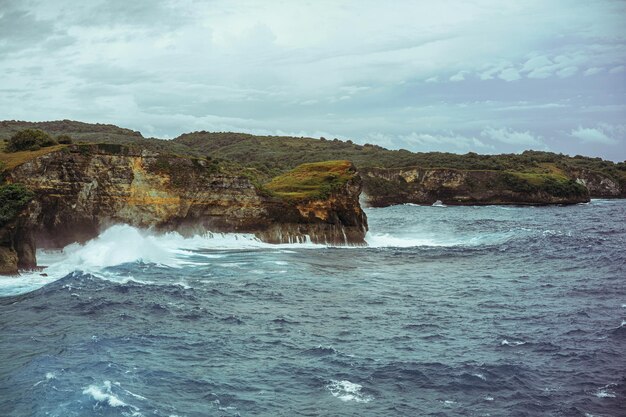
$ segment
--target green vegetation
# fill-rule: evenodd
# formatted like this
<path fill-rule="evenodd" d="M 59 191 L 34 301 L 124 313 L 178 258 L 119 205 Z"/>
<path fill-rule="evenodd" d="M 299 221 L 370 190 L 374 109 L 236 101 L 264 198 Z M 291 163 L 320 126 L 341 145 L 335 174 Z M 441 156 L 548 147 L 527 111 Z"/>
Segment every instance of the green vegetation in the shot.
<path fill-rule="evenodd" d="M 419 167 L 428 168 L 449 168 L 463 170 L 488 170 L 543 174 L 563 174 L 583 169 L 606 175 L 626 187 L 626 162 L 616 163 L 596 158 L 578 156 L 572 157 L 566 155 L 539 151 L 526 151 L 519 154 L 482 155 L 471 152 L 463 155 L 443 152 L 414 153 L 406 150 L 390 150 L 371 144 L 359 145 L 346 141 L 320 139 L 271 136 L 256 136 L 247 134 L 226 132 L 212 133 L 203 131 L 180 135 L 174 141 L 198 152 L 207 155 L 241 163 L 256 169 L 267 178 L 271 178 L 304 163 L 343 159 L 351 160 L 358 168 L 368 168 L 372 167 L 391 168 Z"/>
<path fill-rule="evenodd" d="M 566 185 L 558 178 L 574 178 L 582 170 L 594 172 L 610 178 L 619 184 L 626 196 L 626 162 L 615 163 L 597 158 L 574 156 L 538 151 L 526 151 L 520 154 L 482 155 L 471 152 L 463 155 L 439 152 L 415 153 L 404 150 L 389 150 L 373 144 L 359 145 L 351 142 L 334 139 L 276 136 L 257 136 L 248 134 L 227 132 L 207 132 L 203 131 L 184 134 L 173 140 L 163 140 L 143 137 L 139 132 L 104 124 L 90 124 L 64 120 L 51 122 L 30 122 L 8 121 L 0 122 L 0 139 L 8 139 L 18 131 L 26 129 L 39 129 L 51 135 L 70 135 L 74 143 L 103 143 L 123 145 L 143 150 L 209 160 L 223 172 L 235 172 L 245 175 L 256 184 L 262 184 L 302 164 L 333 160 L 351 160 L 357 168 L 404 168 L 408 167 L 441 168 L 464 170 L 485 170 L 526 174 L 555 175 L 555 183 L 560 187 Z M 541 183 L 551 184 L 547 180 Z M 0 154 L 0 160 L 5 157 Z"/>
<path fill-rule="evenodd" d="M 586 195 L 587 191 L 586 187 L 563 175 L 526 173 L 514 172 L 504 172 L 499 177 L 502 186 L 507 189 L 517 192 L 526 192 L 530 193 L 537 192 L 545 192 L 556 197 L 578 196 L 582 196 Z"/>
<path fill-rule="evenodd" d="M 31 151 L 35 151 L 45 147 L 52 146 L 58 143 L 49 135 L 41 130 L 25 129 L 16 133 L 10 138 L 5 146 L 5 152 Z"/>
<path fill-rule="evenodd" d="M 72 144 L 73 142 L 72 137 L 66 134 L 62 134 L 58 136 L 57 137 L 56 139 L 59 144 Z"/>
<path fill-rule="evenodd" d="M 328 161 L 315 163 L 303 164 L 292 170 L 276 177 L 266 184 L 265 188 L 275 195 L 284 198 L 291 200 L 309 200 L 313 199 L 326 198 L 335 190 L 342 186 L 348 181 L 354 177 L 355 170 L 351 162 L 343 160 L 338 161 Z"/>
<path fill-rule="evenodd" d="M 24 207 L 31 201 L 35 194 L 20 184 L 8 184 L 0 186 L 0 227 L 2 227 L 15 218 Z"/>

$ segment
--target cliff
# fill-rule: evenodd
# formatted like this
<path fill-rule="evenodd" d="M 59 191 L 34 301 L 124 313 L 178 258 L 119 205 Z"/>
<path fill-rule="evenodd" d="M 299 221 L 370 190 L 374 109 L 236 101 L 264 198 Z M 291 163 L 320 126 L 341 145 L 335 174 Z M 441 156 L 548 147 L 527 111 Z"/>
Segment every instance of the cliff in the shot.
<path fill-rule="evenodd" d="M 262 136 L 231 132 L 196 132 L 186 133 L 173 140 L 162 140 L 144 137 L 138 132 L 111 125 L 93 124 L 64 120 L 50 122 L 0 121 L 0 140 L 8 140 L 16 133 L 24 129 L 40 129 L 55 137 L 68 134 L 75 142 L 112 143 L 139 147 L 152 152 L 176 154 L 190 157 L 209 158 L 233 162 L 256 170 L 256 177 L 261 182 L 268 181 L 302 164 L 333 160 L 351 160 L 358 170 L 384 169 L 410 171 L 419 167 L 425 170 L 463 171 L 474 182 L 467 190 L 471 195 L 459 193 L 459 197 L 473 198 L 486 203 L 502 201 L 543 204 L 566 200 L 579 201 L 579 195 L 555 195 L 550 190 L 572 179 L 587 188 L 591 198 L 626 198 L 626 162 L 615 162 L 579 155 L 571 156 L 549 152 L 528 150 L 518 154 L 483 155 L 472 152 L 463 155 L 443 152 L 411 152 L 407 150 L 390 150 L 374 144 L 360 145 L 349 140 L 345 141 L 335 139 L 277 136 Z M 509 174 L 527 180 L 528 186 L 519 183 L 513 178 L 512 184 L 519 189 L 508 189 L 498 184 L 497 179 Z M 372 197 L 376 179 L 364 178 L 364 187 L 368 188 Z M 491 186 L 495 175 L 498 195 L 489 196 L 487 192 Z M 429 195 L 450 193 L 446 186 L 437 192 L 429 185 Z M 416 193 L 397 183 L 399 192 L 409 195 Z M 471 172 L 497 172 L 501 174 L 474 174 Z M 381 199 L 388 198 L 383 189 L 379 194 Z M 410 202 L 397 198 L 396 202 Z M 423 198 L 423 203 L 431 200 Z"/>
<path fill-rule="evenodd" d="M 4 263 L 0 272 L 13 274 L 18 268 L 36 267 L 35 248 L 60 248 L 72 242 L 83 242 L 96 236 L 103 228 L 118 222 L 163 231 L 175 230 L 187 235 L 204 231 L 254 233 L 259 239 L 273 243 L 283 243 L 309 240 L 315 243 L 350 244 L 363 244 L 368 222 L 359 204 L 361 182 L 352 164 L 331 164 L 324 169 L 341 171 L 341 178 L 338 182 L 334 173 L 319 185 L 325 192 L 292 199 L 257 184 L 241 171 L 224 169 L 219 163 L 211 160 L 163 154 L 111 144 L 85 144 L 68 146 L 34 157 L 5 172 L 5 182 L 22 184 L 34 193 L 34 197 L 17 216 L 0 229 L 0 263 Z"/>
<path fill-rule="evenodd" d="M 381 168 L 368 168 L 360 170 L 363 180 L 367 203 L 372 206 L 379 207 L 405 203 L 424 204 L 432 204 L 439 200 L 448 205 L 521 204 L 522 205 L 571 204 L 589 201 L 589 193 L 586 187 L 572 179 L 562 175 L 476 170 L 471 171 L 442 168 L 437 169 L 415 168 L 385 169 Z"/>

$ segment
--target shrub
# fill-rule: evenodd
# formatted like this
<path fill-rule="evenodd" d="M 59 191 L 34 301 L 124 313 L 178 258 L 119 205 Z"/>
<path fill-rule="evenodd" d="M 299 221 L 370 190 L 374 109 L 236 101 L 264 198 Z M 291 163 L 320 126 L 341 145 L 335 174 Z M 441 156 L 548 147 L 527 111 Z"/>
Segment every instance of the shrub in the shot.
<path fill-rule="evenodd" d="M 15 218 L 19 213 L 34 196 L 34 193 L 22 185 L 20 184 L 9 184 L 0 186 L 0 228 Z"/>
<path fill-rule="evenodd" d="M 62 135 L 57 136 L 57 142 L 60 144 L 72 144 L 73 142 L 72 138 L 70 136 L 66 134 L 62 134 Z"/>
<path fill-rule="evenodd" d="M 5 148 L 7 152 L 30 151 L 34 151 L 44 147 L 51 146 L 58 143 L 46 133 L 40 130 L 29 129 L 25 129 L 14 134 L 9 140 Z"/>

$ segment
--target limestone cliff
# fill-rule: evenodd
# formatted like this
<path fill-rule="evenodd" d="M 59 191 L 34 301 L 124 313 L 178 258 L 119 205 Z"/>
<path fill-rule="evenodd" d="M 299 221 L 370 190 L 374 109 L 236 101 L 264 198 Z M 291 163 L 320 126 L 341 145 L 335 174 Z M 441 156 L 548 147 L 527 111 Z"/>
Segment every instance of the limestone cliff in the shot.
<path fill-rule="evenodd" d="M 591 196 L 595 198 L 626 198 L 626 184 L 621 184 L 615 179 L 601 173 L 583 169 L 578 169 L 570 171 L 570 174 L 578 183 L 583 185 L 588 189 Z"/>
<path fill-rule="evenodd" d="M 353 167 L 351 176 L 326 196 L 295 201 L 285 200 L 255 185 L 246 176 L 224 172 L 212 161 L 141 151 L 118 145 L 72 145 L 60 150 L 36 157 L 10 170 L 4 179 L 9 183 L 21 183 L 36 194 L 18 218 L 0 232 L 0 238 L 7 237 L 0 244 L 4 249 L 0 263 L 18 263 L 23 268 L 35 267 L 35 247 L 60 248 L 72 242 L 82 242 L 94 237 L 106 226 L 119 223 L 165 231 L 174 230 L 187 234 L 209 231 L 253 233 L 262 240 L 275 243 L 304 241 L 310 239 L 313 243 L 363 244 L 368 222 L 359 204 L 361 182 Z"/>
<path fill-rule="evenodd" d="M 424 204 L 432 204 L 438 200 L 449 205 L 514 204 L 530 204 L 534 205 L 555 204 L 570 204 L 589 201 L 589 194 L 586 188 L 572 179 L 550 175 L 514 173 L 499 171 L 413 168 L 395 169 L 368 168 L 360 170 L 363 180 L 367 204 L 379 207 L 405 203 Z"/>

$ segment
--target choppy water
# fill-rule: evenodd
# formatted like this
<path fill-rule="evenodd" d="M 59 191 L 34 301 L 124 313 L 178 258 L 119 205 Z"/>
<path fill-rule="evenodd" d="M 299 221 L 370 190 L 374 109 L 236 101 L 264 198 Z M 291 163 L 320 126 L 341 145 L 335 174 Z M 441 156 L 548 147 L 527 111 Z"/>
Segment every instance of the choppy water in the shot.
<path fill-rule="evenodd" d="M 56 254 L 40 254 L 49 274 L 0 279 L 0 416 L 291 416 L 296 415 L 405 416 L 625 416 L 626 411 L 626 201 L 596 200 L 590 204 L 565 207 L 428 207 L 402 206 L 369 210 L 371 248 L 329 248 L 317 246 L 270 246 L 243 235 L 183 238 L 177 235 L 150 236 L 126 226 L 116 226 L 82 248 L 76 245 Z"/>

